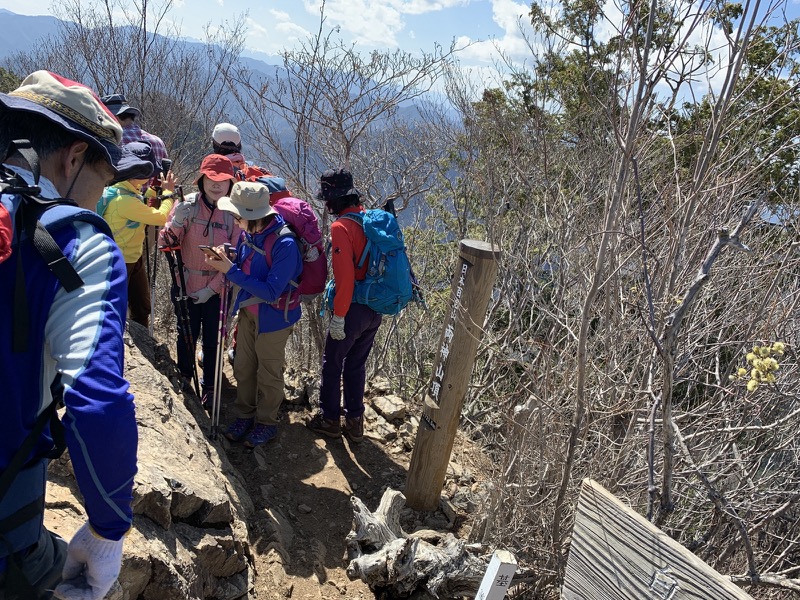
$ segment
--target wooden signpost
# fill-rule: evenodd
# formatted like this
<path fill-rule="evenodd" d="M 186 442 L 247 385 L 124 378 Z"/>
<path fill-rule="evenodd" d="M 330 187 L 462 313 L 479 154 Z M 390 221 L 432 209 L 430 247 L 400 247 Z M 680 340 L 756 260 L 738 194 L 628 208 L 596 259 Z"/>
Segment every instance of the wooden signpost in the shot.
<path fill-rule="evenodd" d="M 473 240 L 462 240 L 460 244 L 460 258 L 452 283 L 450 303 L 437 349 L 431 381 L 424 398 L 423 412 L 411 460 L 405 492 L 408 507 L 419 510 L 434 510 L 438 507 L 466 393 L 475 359 L 478 343 L 481 337 L 483 324 L 495 279 L 500 250 L 489 243 Z"/>
<path fill-rule="evenodd" d="M 561 596 L 563 600 L 685 600 L 692 599 L 737 600 L 753 599 L 749 595 L 643 517 L 625 505 L 596 482 L 585 478 L 577 510 Z"/>

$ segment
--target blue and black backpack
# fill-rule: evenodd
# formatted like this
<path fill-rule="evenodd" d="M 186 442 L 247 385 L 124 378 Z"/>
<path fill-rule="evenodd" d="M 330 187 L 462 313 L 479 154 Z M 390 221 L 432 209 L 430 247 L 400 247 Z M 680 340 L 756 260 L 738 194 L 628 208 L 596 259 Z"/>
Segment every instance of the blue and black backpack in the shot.
<path fill-rule="evenodd" d="M 386 210 L 376 208 L 367 210 L 363 213 L 348 213 L 340 216 L 357 222 L 362 226 L 367 240 L 365 249 L 356 266 L 360 268 L 369 261 L 365 279 L 355 282 L 353 301 L 368 306 L 380 314 L 395 315 L 402 311 L 411 300 L 414 294 L 411 267 L 406 251 L 403 234 L 395 216 Z M 326 287 L 325 296 L 328 307 L 332 310 L 335 291 L 335 281 L 331 280 Z"/>

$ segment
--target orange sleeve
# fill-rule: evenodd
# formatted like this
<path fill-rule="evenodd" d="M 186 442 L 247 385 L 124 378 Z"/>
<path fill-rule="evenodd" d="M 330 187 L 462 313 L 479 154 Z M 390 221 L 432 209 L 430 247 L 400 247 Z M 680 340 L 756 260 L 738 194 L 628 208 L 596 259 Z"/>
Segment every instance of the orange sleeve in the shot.
<path fill-rule="evenodd" d="M 344 221 L 337 220 L 331 224 L 331 250 L 333 275 L 335 280 L 335 291 L 333 313 L 337 316 L 344 317 L 348 311 L 352 300 L 355 282 L 355 265 L 356 259 L 352 241 Z"/>

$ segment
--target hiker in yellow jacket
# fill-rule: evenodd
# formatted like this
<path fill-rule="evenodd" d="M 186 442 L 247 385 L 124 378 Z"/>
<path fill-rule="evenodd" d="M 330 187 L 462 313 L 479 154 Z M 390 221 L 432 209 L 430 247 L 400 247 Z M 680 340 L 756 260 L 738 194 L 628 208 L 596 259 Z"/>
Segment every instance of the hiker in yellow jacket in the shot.
<path fill-rule="evenodd" d="M 143 245 L 146 225 L 157 226 L 164 226 L 173 204 L 171 197 L 175 186 L 175 175 L 170 171 L 163 180 L 163 200 L 157 208 L 149 204 L 157 197 L 155 192 L 151 187 L 143 194 L 142 189 L 149 180 L 127 180 L 106 188 L 97 208 L 97 212 L 107 221 L 113 233 L 115 241 L 122 251 L 128 274 L 128 303 L 130 319 L 148 328 L 151 306 L 149 284 L 143 262 Z M 150 161 L 154 167 L 153 175 L 157 178 L 162 171 L 162 166 L 149 144 L 142 142 L 132 142 L 123 146 L 143 160 Z"/>

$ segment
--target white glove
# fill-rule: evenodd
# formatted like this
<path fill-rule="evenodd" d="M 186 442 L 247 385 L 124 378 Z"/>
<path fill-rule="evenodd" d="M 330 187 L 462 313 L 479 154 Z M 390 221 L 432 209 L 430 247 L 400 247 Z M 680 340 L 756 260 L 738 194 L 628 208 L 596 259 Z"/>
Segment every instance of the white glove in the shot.
<path fill-rule="evenodd" d="M 123 544 L 123 540 L 115 541 L 102 538 L 93 532 L 87 522 L 74 535 L 68 546 L 66 559 L 62 573 L 63 580 L 54 591 L 54 597 L 63 600 L 102 600 L 115 582 L 120 572 Z"/>
<path fill-rule="evenodd" d="M 331 320 L 329 326 L 329 333 L 332 339 L 337 340 L 344 340 L 346 336 L 344 329 L 345 323 L 345 317 L 336 316 L 334 315 Z"/>
<path fill-rule="evenodd" d="M 196 304 L 201 304 L 207 302 L 210 298 L 216 294 L 216 293 L 212 288 L 208 287 L 204 287 L 199 290 L 190 296 Z"/>
<path fill-rule="evenodd" d="M 304 262 L 315 262 L 320 255 L 319 250 L 315 246 L 311 246 L 307 251 L 304 258 Z"/>

